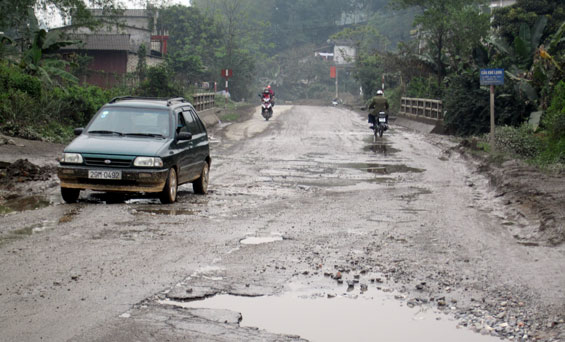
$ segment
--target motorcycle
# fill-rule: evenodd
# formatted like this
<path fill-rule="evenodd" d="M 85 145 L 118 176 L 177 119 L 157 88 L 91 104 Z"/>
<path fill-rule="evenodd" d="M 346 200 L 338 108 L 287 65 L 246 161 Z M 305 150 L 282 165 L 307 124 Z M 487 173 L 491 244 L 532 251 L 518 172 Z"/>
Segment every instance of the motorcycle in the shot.
<path fill-rule="evenodd" d="M 269 93 L 262 93 L 264 94 L 259 94 L 259 98 L 260 96 L 262 102 L 261 107 L 261 113 L 262 115 L 265 119 L 267 121 L 272 117 L 273 113 L 271 97 Z"/>
<path fill-rule="evenodd" d="M 384 130 L 385 132 L 388 128 L 388 117 L 386 113 L 384 112 L 379 112 L 378 116 L 375 123 L 372 128 L 374 133 L 374 140 L 376 140 L 377 136 L 382 137 Z"/>

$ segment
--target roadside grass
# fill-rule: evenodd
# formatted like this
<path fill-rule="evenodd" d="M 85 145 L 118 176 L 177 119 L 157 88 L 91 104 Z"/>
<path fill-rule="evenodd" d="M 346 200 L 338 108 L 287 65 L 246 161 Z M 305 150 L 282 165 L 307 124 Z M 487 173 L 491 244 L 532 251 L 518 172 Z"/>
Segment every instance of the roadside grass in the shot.
<path fill-rule="evenodd" d="M 469 146 L 470 153 L 488 158 L 490 162 L 499 165 L 506 161 L 513 159 L 518 159 L 543 171 L 554 172 L 561 172 L 565 171 L 565 138 L 558 140 L 553 139 L 543 132 L 535 132 L 526 125 L 519 127 L 497 127 L 495 134 L 495 148 L 493 152 L 488 133 L 487 134 L 469 139 Z"/>
<path fill-rule="evenodd" d="M 219 119 L 223 122 L 236 122 L 241 120 L 247 116 L 250 112 L 250 108 L 255 107 L 255 105 L 247 102 L 235 102 L 228 99 L 227 102 L 225 98 L 220 98 L 216 103 L 218 114 Z"/>
<path fill-rule="evenodd" d="M 237 121 L 240 117 L 240 114 L 238 113 L 233 112 L 229 112 L 224 114 L 223 113 L 220 117 L 220 120 L 224 122 L 233 122 Z"/>

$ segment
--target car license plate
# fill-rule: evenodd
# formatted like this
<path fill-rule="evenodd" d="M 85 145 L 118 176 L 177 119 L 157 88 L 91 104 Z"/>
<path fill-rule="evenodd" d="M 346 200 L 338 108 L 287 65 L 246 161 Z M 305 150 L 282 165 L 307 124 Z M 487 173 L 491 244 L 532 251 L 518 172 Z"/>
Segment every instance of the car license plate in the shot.
<path fill-rule="evenodd" d="M 379 118 L 379 122 L 385 123 L 386 122 L 386 118 Z"/>
<path fill-rule="evenodd" d="M 118 180 L 122 178 L 122 172 L 119 170 L 89 170 L 88 174 L 88 178 L 91 179 L 114 179 Z"/>

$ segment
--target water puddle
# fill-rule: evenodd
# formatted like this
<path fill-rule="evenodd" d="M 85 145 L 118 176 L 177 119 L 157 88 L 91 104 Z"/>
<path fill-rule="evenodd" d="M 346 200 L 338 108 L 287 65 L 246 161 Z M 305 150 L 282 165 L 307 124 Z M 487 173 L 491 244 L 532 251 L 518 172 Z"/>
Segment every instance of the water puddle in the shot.
<path fill-rule="evenodd" d="M 415 168 L 400 164 L 387 164 L 365 163 L 350 163 L 348 164 L 343 164 L 342 167 L 352 168 L 366 171 L 367 172 L 381 175 L 385 175 L 395 173 L 410 173 L 408 172 L 416 173 L 420 173 L 426 171 L 423 169 Z"/>
<path fill-rule="evenodd" d="M 380 143 L 371 143 L 363 147 L 363 151 L 368 152 L 372 152 L 376 154 L 382 154 L 385 156 L 393 154 L 400 152 L 400 150 L 392 147 L 391 148 L 390 144 Z"/>
<path fill-rule="evenodd" d="M 260 237 L 258 236 L 249 236 L 239 241 L 243 245 L 255 245 L 267 243 L 270 243 L 283 240 L 283 236 L 277 233 L 272 233 L 271 236 Z"/>
<path fill-rule="evenodd" d="M 301 293 L 292 292 L 277 296 L 248 297 L 228 295 L 218 295 L 200 301 L 180 302 L 165 300 L 160 303 L 191 308 L 225 309 L 241 313 L 243 318 L 239 325 L 249 327 L 257 327 L 274 333 L 298 335 L 313 342 L 370 341 L 469 342 L 492 341 L 498 340 L 493 337 L 480 335 L 466 328 L 458 329 L 455 322 L 442 313 L 403 306 L 389 294 L 372 289 L 364 293 L 356 294 L 352 293 L 337 295 L 330 293 Z"/>
<path fill-rule="evenodd" d="M 0 214 L 5 214 L 16 211 L 22 211 L 33 210 L 43 208 L 49 206 L 51 202 L 44 197 L 35 195 L 33 196 L 17 197 L 6 200 L 0 207 Z"/>
<path fill-rule="evenodd" d="M 134 213 L 147 213 L 151 215 L 158 215 L 177 216 L 184 215 L 189 216 L 196 215 L 197 211 L 187 209 L 183 208 L 166 208 L 146 207 L 141 207 L 133 209 Z"/>

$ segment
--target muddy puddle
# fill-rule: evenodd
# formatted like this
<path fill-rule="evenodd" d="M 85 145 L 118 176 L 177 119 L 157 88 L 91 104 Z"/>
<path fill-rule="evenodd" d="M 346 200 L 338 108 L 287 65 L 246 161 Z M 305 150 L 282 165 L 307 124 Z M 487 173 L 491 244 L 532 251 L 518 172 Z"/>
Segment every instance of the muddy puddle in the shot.
<path fill-rule="evenodd" d="M 0 207 L 0 214 L 6 214 L 12 212 L 18 212 L 38 209 L 46 207 L 50 205 L 50 201 L 46 198 L 42 196 L 26 196 L 24 197 L 18 197 L 9 199 L 4 202 Z"/>
<path fill-rule="evenodd" d="M 192 216 L 197 214 L 197 211 L 183 208 L 170 208 L 148 207 L 139 207 L 134 209 L 135 213 L 143 213 L 153 215 L 179 216 Z"/>
<path fill-rule="evenodd" d="M 191 308 L 225 309 L 241 313 L 243 318 L 240 325 L 247 327 L 255 327 L 276 333 L 298 335 L 313 342 L 370 341 L 468 342 L 497 341 L 495 337 L 479 335 L 466 328 L 458 328 L 457 323 L 441 312 L 419 308 L 410 308 L 404 305 L 391 294 L 371 289 L 363 293 L 357 291 L 346 293 L 345 287 L 337 294 L 333 292 L 291 291 L 279 296 L 248 297 L 228 295 L 217 295 L 204 300 L 188 302 L 161 301 L 161 303 Z"/>
<path fill-rule="evenodd" d="M 363 151 L 368 152 L 372 152 L 375 154 L 381 154 L 385 156 L 391 155 L 400 152 L 400 150 L 392 147 L 390 144 L 382 143 L 372 143 L 372 140 L 371 142 L 363 147 Z"/>
<path fill-rule="evenodd" d="M 400 164 L 389 164 L 367 163 L 350 163 L 341 165 L 343 167 L 361 170 L 371 173 L 382 175 L 397 173 L 420 173 L 426 170 L 422 169 L 410 167 L 406 165 Z"/>

